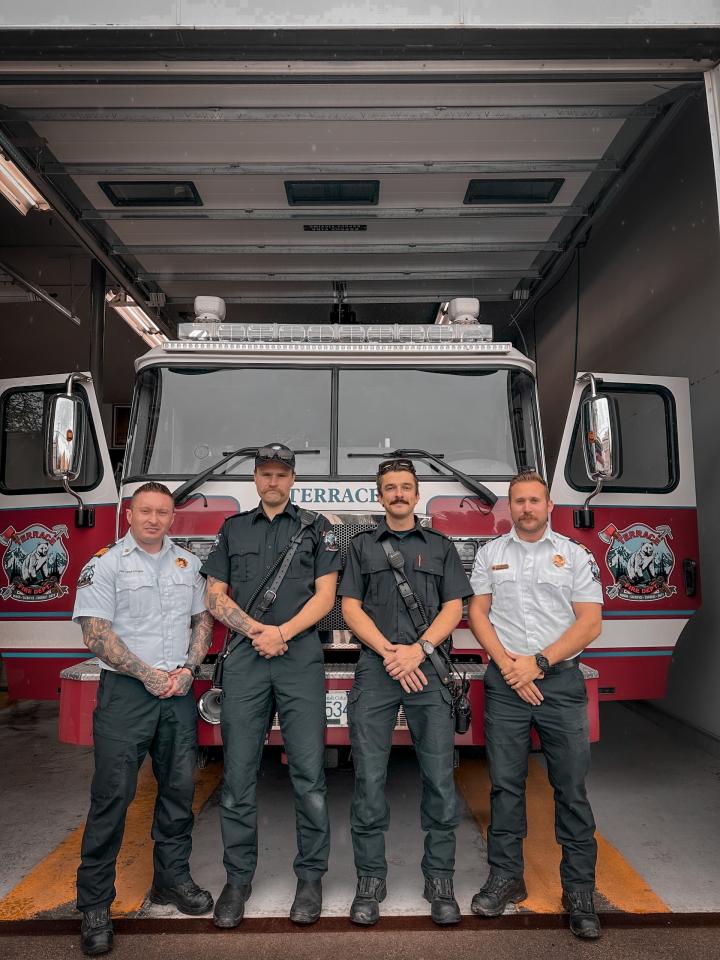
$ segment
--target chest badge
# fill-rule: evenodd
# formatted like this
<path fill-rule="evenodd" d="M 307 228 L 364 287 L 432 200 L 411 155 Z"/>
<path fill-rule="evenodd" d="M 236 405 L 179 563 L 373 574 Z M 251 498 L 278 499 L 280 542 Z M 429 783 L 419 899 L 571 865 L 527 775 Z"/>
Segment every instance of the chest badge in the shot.
<path fill-rule="evenodd" d="M 189 562 L 185 558 L 181 557 L 177 557 L 175 561 L 176 566 L 182 569 L 187 568 Z"/>
<path fill-rule="evenodd" d="M 552 562 L 556 567 L 561 568 L 566 565 L 566 561 L 565 557 L 559 554 L 555 554 L 552 558 Z"/>

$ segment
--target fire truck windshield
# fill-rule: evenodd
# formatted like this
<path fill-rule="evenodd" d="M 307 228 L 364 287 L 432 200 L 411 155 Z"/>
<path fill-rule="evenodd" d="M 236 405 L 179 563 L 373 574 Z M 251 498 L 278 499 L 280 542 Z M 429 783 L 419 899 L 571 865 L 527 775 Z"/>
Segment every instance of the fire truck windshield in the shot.
<path fill-rule="evenodd" d="M 521 466 L 539 467 L 534 379 L 519 369 L 460 366 L 440 368 L 309 366 L 305 367 L 179 366 L 147 368 L 138 376 L 125 479 L 160 478 L 185 480 L 202 472 L 235 448 L 260 442 L 281 441 L 296 451 L 296 472 L 302 476 L 373 476 L 380 460 L 397 447 L 441 451 L 443 463 L 474 477 L 508 478 Z M 241 456 L 210 475 L 209 481 L 248 476 L 252 471 L 252 460 Z M 447 473 L 429 460 L 417 459 L 417 473 L 426 479 L 447 477 Z"/>

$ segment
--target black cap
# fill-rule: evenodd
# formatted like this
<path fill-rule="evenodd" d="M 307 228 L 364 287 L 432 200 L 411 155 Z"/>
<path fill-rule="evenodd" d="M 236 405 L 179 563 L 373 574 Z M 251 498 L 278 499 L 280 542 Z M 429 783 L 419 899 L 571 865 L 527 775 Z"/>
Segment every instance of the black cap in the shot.
<path fill-rule="evenodd" d="M 292 450 L 281 443 L 273 442 L 259 448 L 255 460 L 255 468 L 267 463 L 276 462 L 290 469 L 294 472 L 295 468 L 295 456 Z"/>

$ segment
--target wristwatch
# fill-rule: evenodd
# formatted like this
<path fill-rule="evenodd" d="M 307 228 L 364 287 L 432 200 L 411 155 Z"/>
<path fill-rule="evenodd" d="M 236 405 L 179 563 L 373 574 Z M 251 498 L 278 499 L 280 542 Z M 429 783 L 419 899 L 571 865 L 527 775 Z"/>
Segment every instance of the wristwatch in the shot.
<path fill-rule="evenodd" d="M 201 666 L 197 664 L 186 662 L 181 669 L 185 669 L 189 670 L 194 680 L 201 676 Z"/>
<path fill-rule="evenodd" d="M 435 651 L 435 646 L 431 642 L 427 641 L 420 641 L 421 647 L 426 657 L 430 657 Z"/>
<path fill-rule="evenodd" d="M 551 664 L 545 656 L 541 654 L 535 654 L 535 660 L 539 669 L 544 673 L 550 669 Z"/>

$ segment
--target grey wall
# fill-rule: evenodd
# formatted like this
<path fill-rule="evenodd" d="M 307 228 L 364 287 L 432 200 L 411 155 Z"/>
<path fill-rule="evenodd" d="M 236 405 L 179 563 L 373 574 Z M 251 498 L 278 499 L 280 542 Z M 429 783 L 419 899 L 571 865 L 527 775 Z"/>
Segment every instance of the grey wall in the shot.
<path fill-rule="evenodd" d="M 683 720 L 720 738 L 720 698 L 717 694 L 720 663 L 720 512 L 717 508 L 717 465 L 720 459 L 720 432 L 717 425 L 720 408 L 720 237 L 709 130 L 705 102 L 700 99 L 685 110 L 593 231 L 587 246 L 581 251 L 578 341 L 578 369 L 690 378 L 704 606 L 682 633 L 671 666 L 669 693 L 660 706 Z M 522 324 L 531 351 L 536 350 L 543 421 L 550 461 L 554 465 L 573 381 L 577 272 L 573 263 L 562 281 L 536 306 L 534 319 L 529 309 Z"/>

